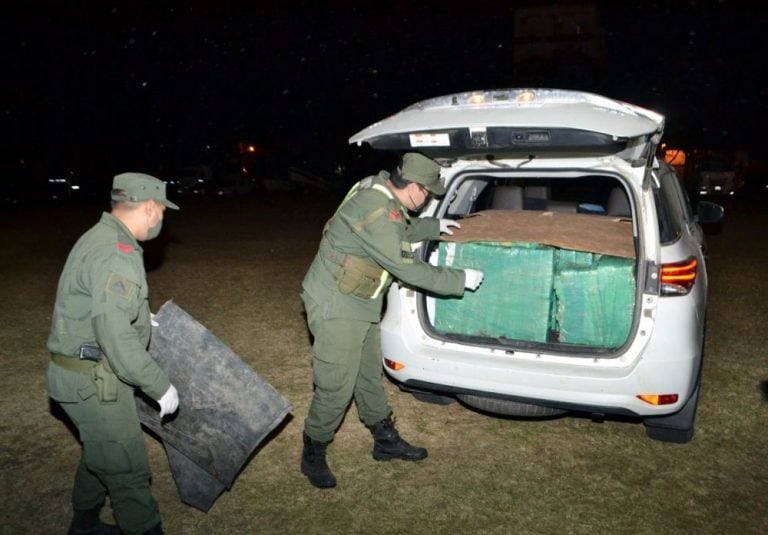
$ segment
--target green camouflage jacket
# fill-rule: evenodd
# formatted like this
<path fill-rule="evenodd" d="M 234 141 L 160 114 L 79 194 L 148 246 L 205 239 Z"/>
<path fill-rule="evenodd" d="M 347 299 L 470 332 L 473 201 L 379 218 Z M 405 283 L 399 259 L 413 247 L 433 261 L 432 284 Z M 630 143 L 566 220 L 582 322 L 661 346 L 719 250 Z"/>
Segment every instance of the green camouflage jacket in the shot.
<path fill-rule="evenodd" d="M 139 388 L 154 399 L 159 399 L 169 387 L 169 379 L 147 352 L 151 331 L 147 281 L 143 261 L 143 251 L 137 240 L 119 220 L 110 214 L 104 212 L 99 222 L 79 238 L 70 253 L 60 277 L 47 347 L 51 352 L 67 356 L 77 356 L 82 344 L 98 345 L 106 356 L 110 367 L 122 382 Z M 68 398 L 76 397 L 71 372 L 58 367 L 51 367 L 58 372 L 59 379 L 49 382 L 50 396 L 60 401 L 76 401 Z"/>
<path fill-rule="evenodd" d="M 389 174 L 383 170 L 377 175 L 365 178 L 352 189 L 325 227 L 318 252 L 303 281 L 303 292 L 322 307 L 325 318 L 345 318 L 376 322 L 380 319 L 384 296 L 394 277 L 408 285 L 443 295 L 464 295 L 464 270 L 433 266 L 414 257 L 410 244 L 424 240 L 439 238 L 439 220 L 435 218 L 410 218 L 406 209 L 386 185 Z"/>

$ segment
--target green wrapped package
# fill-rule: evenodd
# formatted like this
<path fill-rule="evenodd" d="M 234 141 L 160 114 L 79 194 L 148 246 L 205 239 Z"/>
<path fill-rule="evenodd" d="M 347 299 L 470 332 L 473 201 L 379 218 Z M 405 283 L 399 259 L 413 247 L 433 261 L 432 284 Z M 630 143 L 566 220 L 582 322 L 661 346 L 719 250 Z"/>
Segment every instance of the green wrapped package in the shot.
<path fill-rule="evenodd" d="M 557 249 L 555 260 L 555 277 L 564 270 L 583 269 L 588 269 L 593 267 L 601 255 L 596 253 L 569 249 Z M 550 329 L 557 332 L 558 326 L 558 321 L 557 317 L 558 309 L 557 296 L 553 289 L 551 296 L 552 302 L 550 320 Z M 557 339 L 561 338 L 558 335 Z"/>
<path fill-rule="evenodd" d="M 555 247 L 524 243 L 470 242 L 455 243 L 441 242 L 439 246 L 438 259 L 439 265 L 457 268 L 474 268 L 484 272 L 484 280 L 476 292 L 467 291 L 462 298 L 435 298 L 435 328 L 440 331 L 456 334 L 546 342 L 548 337 L 555 263 Z"/>
<path fill-rule="evenodd" d="M 626 341 L 632 323 L 635 294 L 634 260 L 590 252 L 558 248 L 532 243 L 477 242 L 441 243 L 438 250 L 438 264 L 452 267 L 481 269 L 485 275 L 483 283 L 476 292 L 465 292 L 464 298 L 435 298 L 435 329 L 447 333 L 538 342 L 557 341 L 561 343 L 607 348 L 619 347 Z"/>
<path fill-rule="evenodd" d="M 576 268 L 590 268 L 594 266 L 596 262 L 602 255 L 596 253 L 566 249 L 558 249 L 556 255 L 556 270 L 559 271 Z"/>
<path fill-rule="evenodd" d="M 554 282 L 555 302 L 555 328 L 558 332 L 559 341 L 563 343 L 576 344 L 609 348 L 619 347 L 625 343 L 632 323 L 635 294 L 634 260 L 630 259 L 595 254 L 592 264 L 575 262 L 569 263 L 565 258 L 561 259 Z"/>

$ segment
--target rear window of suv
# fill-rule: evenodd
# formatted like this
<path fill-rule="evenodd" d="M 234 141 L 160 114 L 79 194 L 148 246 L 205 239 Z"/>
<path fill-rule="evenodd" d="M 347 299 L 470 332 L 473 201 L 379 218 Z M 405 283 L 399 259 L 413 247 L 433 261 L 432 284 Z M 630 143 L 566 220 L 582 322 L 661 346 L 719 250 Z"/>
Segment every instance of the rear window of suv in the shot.
<path fill-rule="evenodd" d="M 656 172 L 659 179 L 659 187 L 654 190 L 657 207 L 657 213 L 660 235 L 661 243 L 672 243 L 680 237 L 690 213 L 687 197 L 684 192 L 674 171 L 667 170 L 662 167 Z"/>

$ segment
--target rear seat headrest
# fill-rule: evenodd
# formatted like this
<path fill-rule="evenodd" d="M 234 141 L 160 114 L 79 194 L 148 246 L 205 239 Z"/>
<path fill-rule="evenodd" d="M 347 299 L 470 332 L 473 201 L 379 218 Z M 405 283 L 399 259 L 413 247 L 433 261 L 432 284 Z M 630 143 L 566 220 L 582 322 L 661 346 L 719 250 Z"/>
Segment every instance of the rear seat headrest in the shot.
<path fill-rule="evenodd" d="M 494 187 L 490 209 L 512 209 L 519 210 L 523 209 L 523 192 L 521 186 L 505 185 L 504 185 Z"/>
<path fill-rule="evenodd" d="M 618 217 L 631 217 L 631 210 L 626 192 L 622 187 L 614 187 L 610 192 L 606 207 L 606 215 Z"/>

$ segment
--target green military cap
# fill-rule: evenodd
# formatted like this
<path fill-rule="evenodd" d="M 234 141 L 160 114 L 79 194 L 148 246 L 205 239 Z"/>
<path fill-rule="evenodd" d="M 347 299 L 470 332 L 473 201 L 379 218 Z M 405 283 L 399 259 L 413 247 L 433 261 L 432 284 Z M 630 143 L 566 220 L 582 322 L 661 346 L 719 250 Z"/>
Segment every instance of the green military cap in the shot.
<path fill-rule="evenodd" d="M 155 200 L 162 203 L 167 207 L 176 210 L 180 209 L 177 205 L 167 199 L 165 182 L 146 174 L 129 172 L 116 175 L 113 180 L 113 190 L 121 190 L 126 193 L 123 195 L 112 195 L 112 200 L 120 202 L 128 201 L 133 202 L 141 202 L 149 200 Z"/>
<path fill-rule="evenodd" d="M 439 179 L 439 175 L 441 167 L 433 160 L 419 153 L 406 153 L 402 159 L 402 165 L 400 169 L 400 174 L 404 179 L 424 185 L 430 192 L 436 195 L 442 195 L 447 191 Z"/>

